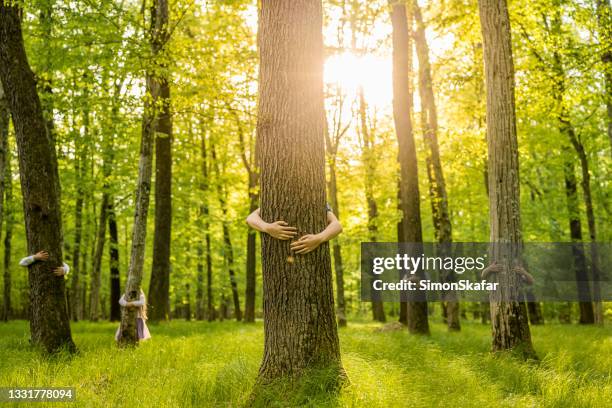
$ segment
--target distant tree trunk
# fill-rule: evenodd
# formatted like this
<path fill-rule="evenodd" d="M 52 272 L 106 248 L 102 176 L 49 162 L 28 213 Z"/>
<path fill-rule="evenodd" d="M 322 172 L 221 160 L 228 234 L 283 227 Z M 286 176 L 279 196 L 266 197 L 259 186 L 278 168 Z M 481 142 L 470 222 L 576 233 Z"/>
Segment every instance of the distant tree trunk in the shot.
<path fill-rule="evenodd" d="M 200 188 L 202 192 L 202 199 L 200 209 L 201 217 L 204 219 L 203 224 L 206 258 L 206 283 L 207 305 L 206 312 L 208 321 L 212 321 L 215 320 L 215 314 L 212 285 L 212 266 L 211 243 L 210 223 L 209 214 L 209 206 L 208 197 L 210 192 L 209 185 L 208 157 L 205 134 L 203 132 L 201 143 L 202 169 L 202 181 L 200 185 Z"/>
<path fill-rule="evenodd" d="M 257 131 L 258 152 L 261 169 L 261 217 L 268 222 L 281 219 L 298 229 L 300 235 L 321 232 L 326 226 L 324 124 L 322 7 L 321 0 L 295 0 L 291 2 L 275 0 L 262 0 L 260 9 L 259 28 L 260 82 Z M 264 355 L 258 378 L 263 382 L 286 376 L 300 376 L 306 369 L 328 367 L 336 369 L 339 382 L 343 374 L 334 310 L 329 244 L 325 243 L 312 252 L 304 255 L 296 255 L 290 251 L 289 242 L 275 239 L 262 233 L 262 263 L 264 294 Z"/>
<path fill-rule="evenodd" d="M 99 317 L 100 294 L 101 280 L 101 265 L 105 242 L 108 205 L 108 192 L 104 191 L 102 197 L 102 201 L 100 211 L 98 227 L 95 242 L 95 250 L 91 277 L 90 290 L 90 319 L 93 321 L 98 321 Z M 107 190 L 108 186 L 104 189 Z"/>
<path fill-rule="evenodd" d="M 153 249 L 153 259 L 148 302 L 149 306 L 148 316 L 152 321 L 168 320 L 170 315 L 170 304 L 169 295 L 171 239 L 172 209 L 172 126 L 169 78 L 167 71 L 166 63 L 162 62 L 158 79 L 160 112 L 158 112 L 155 130 L 155 227 Z M 168 0 L 157 0 L 154 13 L 158 20 L 157 24 L 158 34 L 164 40 L 159 46 L 164 47 L 163 42 L 167 41 L 169 36 L 168 25 Z"/>
<path fill-rule="evenodd" d="M 76 348 L 72 340 L 66 304 L 64 279 L 50 273 L 49 267 L 58 267 L 62 265 L 62 250 L 63 242 L 60 206 L 60 188 L 55 147 L 47 129 L 36 87 L 34 76 L 28 63 L 23 42 L 19 9 L 1 2 L 0 7 L 0 79 L 8 98 L 14 126 L 19 154 L 20 175 L 24 207 L 24 214 L 29 254 L 45 249 L 49 252 L 49 262 L 39 262 L 29 266 L 30 300 L 30 328 L 33 343 L 41 345 L 50 353 L 64 348 L 74 352 Z"/>
<path fill-rule="evenodd" d="M 109 195 L 108 202 L 107 213 L 109 232 L 109 253 L 110 275 L 110 321 L 117 321 L 121 320 L 121 309 L 119 303 L 121 295 L 120 280 L 118 235 L 116 219 L 114 208 L 113 198 Z"/>
<path fill-rule="evenodd" d="M 391 15 L 393 31 L 392 35 L 393 43 L 393 106 L 394 120 L 398 143 L 398 159 L 400 166 L 399 189 L 398 195 L 402 218 L 399 224 L 398 238 L 400 242 L 415 243 L 422 243 L 422 234 L 416 148 L 413 133 L 412 117 L 413 101 L 413 88 L 411 83 L 412 59 L 412 49 L 410 32 L 412 24 L 412 12 L 408 16 L 405 4 L 398 2 L 392 4 Z M 403 302 L 400 308 L 400 322 L 407 324 L 411 333 L 418 333 L 425 334 L 429 333 L 427 301 L 419 299 L 419 301 Z"/>
<path fill-rule="evenodd" d="M 10 113 L 7 96 L 5 94 L 0 81 L 0 231 L 2 224 L 2 220 L 6 220 L 6 228 L 5 237 L 9 237 L 12 229 L 11 220 L 12 215 L 10 207 L 11 205 L 12 187 L 10 159 L 9 143 L 8 143 L 10 120 Z M 10 264 L 6 262 L 7 254 L 5 245 L 5 260 L 3 274 L 3 307 L 2 320 L 7 321 L 11 316 L 11 283 Z M 10 248 L 10 237 L 8 247 Z M 8 255 L 10 261 L 10 251 Z"/>
<path fill-rule="evenodd" d="M 252 142 L 250 136 L 248 141 L 249 149 L 247 149 L 247 144 L 241 120 L 237 112 L 228 103 L 228 108 L 234 117 L 238 130 L 238 137 L 242 162 L 247 172 L 248 178 L 249 213 L 251 213 L 259 207 L 259 194 L 258 190 L 259 180 L 259 175 Z M 247 229 L 247 236 L 246 282 L 245 297 L 245 310 L 244 323 L 251 323 L 255 321 L 256 287 L 256 232 L 251 229 Z"/>
<path fill-rule="evenodd" d="M 184 309 L 184 314 L 186 321 L 190 321 L 191 319 L 191 289 L 189 283 L 185 283 L 186 298 L 185 302 L 186 301 Z"/>
<path fill-rule="evenodd" d="M 11 296 L 11 254 L 12 234 L 14 222 L 13 208 L 12 179 L 11 152 L 6 150 L 5 166 L 3 178 L 5 183 L 4 192 L 4 219 L 6 227 L 4 241 L 4 266 L 3 270 L 4 274 L 4 313 L 3 317 L 5 321 L 12 317 Z"/>
<path fill-rule="evenodd" d="M 154 135 L 157 128 L 157 111 L 160 94 L 161 81 L 154 69 L 147 72 L 146 77 L 147 93 L 150 97 L 145 98 L 145 102 L 142 126 L 139 166 L 132 237 L 131 254 L 125 293 L 126 301 L 134 301 L 139 298 L 143 273 L 146 239 L 146 230 L 149 206 L 152 170 Z M 156 0 L 151 8 L 151 46 L 154 57 L 159 54 L 166 40 L 165 36 L 168 20 L 168 9 L 166 0 Z M 136 326 L 137 322 L 136 308 L 122 308 L 120 346 L 136 345 L 138 341 Z"/>
<path fill-rule="evenodd" d="M 362 146 L 362 159 L 365 169 L 365 193 L 368 210 L 368 240 L 376 243 L 378 230 L 377 226 L 378 210 L 376 201 L 374 196 L 373 187 L 376 182 L 376 177 L 375 175 L 376 167 L 374 147 L 374 138 L 367 122 L 367 107 L 363 87 L 359 86 L 359 130 Z M 385 323 L 386 319 L 384 305 L 380 298 L 380 293 L 372 289 L 372 306 L 373 320 Z"/>
<path fill-rule="evenodd" d="M 230 233 L 228 217 L 227 198 L 227 194 L 220 181 L 221 177 L 221 174 L 219 170 L 215 149 L 213 144 L 211 151 L 212 157 L 212 161 L 215 167 L 217 176 L 217 180 L 216 184 L 218 197 L 223 217 L 222 224 L 224 248 L 224 256 L 227 262 L 228 271 L 234 307 L 234 314 L 237 321 L 242 321 L 242 315 L 236 279 L 235 275 L 234 252 Z"/>
<path fill-rule="evenodd" d="M 203 242 L 199 241 L 197 245 L 197 260 L 196 301 L 196 307 L 195 316 L 196 320 L 200 321 L 204 319 L 203 299 L 204 297 L 204 276 L 203 257 L 204 255 Z"/>
<path fill-rule="evenodd" d="M 429 182 L 429 193 L 432 209 L 432 215 L 436 241 L 442 244 L 448 244 L 452 242 L 452 226 L 448 206 L 448 200 L 442 166 L 440 161 L 439 146 L 437 137 L 438 129 L 437 111 L 435 101 L 429 57 L 429 50 L 425 34 L 425 25 L 417 1 L 413 1 L 414 15 L 416 23 L 415 42 L 419 64 L 419 87 L 423 135 L 428 151 L 426 162 Z M 443 291 L 442 305 L 446 312 L 446 320 L 449 330 L 460 331 L 459 306 L 456 291 Z M 449 272 L 442 272 L 443 276 L 441 277 L 444 282 L 454 282 L 454 271 Z"/>
<path fill-rule="evenodd" d="M 247 233 L 247 249 L 246 272 L 245 310 L 245 314 L 244 323 L 255 322 L 256 287 L 256 233 L 250 228 Z M 258 173 L 249 171 L 249 213 L 254 212 L 259 206 L 259 195 L 257 191 L 258 187 Z"/>
<path fill-rule="evenodd" d="M 340 219 L 340 214 L 337 189 L 336 169 L 337 151 L 340 139 L 346 131 L 348 127 L 343 130 L 341 128 L 341 117 L 342 103 L 340 103 L 339 112 L 339 118 L 335 127 L 333 137 L 329 133 L 328 129 L 325 134 L 326 138 L 326 149 L 328 161 L 329 177 L 328 186 L 328 195 L 331 207 L 338 219 Z M 347 326 L 344 287 L 343 267 L 341 249 L 338 239 L 332 241 L 332 251 L 336 281 L 336 308 L 337 322 L 340 327 Z"/>
<path fill-rule="evenodd" d="M 41 70 L 44 74 L 37 77 L 37 84 L 42 95 L 41 104 L 46 125 L 52 141 L 55 143 L 55 130 L 53 116 L 54 107 L 53 98 L 53 75 L 52 63 L 53 59 L 52 55 L 53 51 L 52 40 L 54 22 L 53 19 L 53 9 L 55 4 L 55 0 L 49 0 L 39 3 L 40 8 L 39 13 L 39 19 L 41 28 L 42 52 L 42 63 Z"/>
<path fill-rule="evenodd" d="M 510 243 L 513 247 L 522 245 L 520 210 L 518 147 L 516 128 L 514 89 L 514 70 L 511 43 L 510 24 L 506 0 L 479 0 L 479 11 L 484 43 L 484 55 L 487 96 L 487 112 L 486 119 L 487 127 L 490 239 L 491 243 Z M 492 327 L 492 351 L 499 351 L 512 349 L 527 358 L 536 356 L 532 344 L 525 304 L 518 301 L 520 285 L 518 275 L 510 271 L 513 256 L 502 258 L 494 246 L 489 260 L 502 266 L 502 272 L 493 275 L 490 281 L 497 281 L 500 289 L 490 294 L 490 304 Z"/>
<path fill-rule="evenodd" d="M 74 239 L 72 259 L 73 261 L 71 275 L 72 278 L 70 296 L 71 305 L 70 309 L 73 321 L 77 322 L 81 318 L 84 305 L 81 303 L 81 287 L 84 283 L 79 282 L 80 276 L 80 258 L 81 252 L 82 230 L 83 209 L 84 201 L 83 178 L 83 158 L 80 149 L 82 148 L 76 146 L 78 138 L 75 138 L 75 148 L 76 152 L 75 163 L 75 172 L 78 176 L 77 185 L 77 195 L 75 205 L 75 216 Z"/>
<path fill-rule="evenodd" d="M 591 300 L 591 294 L 588 275 L 587 264 L 582 243 L 582 230 L 580 216 L 580 209 L 575 172 L 575 168 L 572 158 L 567 157 L 564 169 L 565 186 L 571 239 L 574 243 L 573 250 L 575 271 L 579 298 L 580 324 L 591 324 L 595 322 L 595 317 Z M 566 136 L 578 155 L 582 169 L 582 184 L 589 228 L 592 241 L 595 240 L 596 232 L 590 185 L 590 177 L 587 158 L 583 147 L 578 138 L 570 121 L 570 113 L 564 102 L 565 88 L 565 72 L 560 54 L 556 49 L 553 53 L 553 61 L 554 81 L 552 93 L 557 104 L 559 131 Z M 551 30 L 555 38 L 561 34 L 561 16 L 557 11 L 552 18 Z M 569 149 L 564 149 L 564 154 L 569 155 Z"/>
<path fill-rule="evenodd" d="M 605 82 L 604 95 L 604 99 L 607 109 L 607 132 L 609 139 L 612 155 L 612 49 L 609 48 L 612 43 L 612 9 L 610 4 L 610 0 L 596 0 L 597 13 L 597 17 L 599 28 L 599 42 L 605 51 L 601 57 L 604 68 L 604 76 Z"/>

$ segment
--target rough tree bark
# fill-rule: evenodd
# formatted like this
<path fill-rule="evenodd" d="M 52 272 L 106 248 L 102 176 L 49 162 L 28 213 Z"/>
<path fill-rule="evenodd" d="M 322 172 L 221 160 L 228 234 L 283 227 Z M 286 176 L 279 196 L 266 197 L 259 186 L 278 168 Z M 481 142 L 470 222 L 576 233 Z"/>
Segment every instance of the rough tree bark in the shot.
<path fill-rule="evenodd" d="M 261 216 L 267 223 L 281 219 L 298 229 L 300 235 L 321 232 L 326 226 L 324 124 L 322 7 L 321 0 L 262 0 L 259 15 L 259 35 L 258 40 L 260 61 L 259 84 L 260 82 L 257 131 L 257 150 L 261 172 Z M 312 252 L 304 255 L 294 255 L 290 250 L 288 241 L 277 240 L 262 233 L 262 263 L 264 294 L 264 355 L 258 378 L 263 382 L 286 376 L 298 376 L 309 368 L 324 367 L 337 371 L 339 382 L 342 376 L 339 345 L 334 310 L 329 244 L 325 243 Z"/>
<path fill-rule="evenodd" d="M 510 24 L 506 0 L 479 0 L 479 10 L 484 46 L 484 56 L 487 97 L 487 111 L 486 118 L 487 130 L 490 242 L 495 243 L 507 243 L 513 247 L 522 245 L 520 213 L 519 171 L 514 92 L 514 69 L 511 44 Z M 489 260 L 502 266 L 502 271 L 492 276 L 492 280 L 499 282 L 499 290 L 490 294 L 490 304 L 492 327 L 492 351 L 513 350 L 527 358 L 536 356 L 532 344 L 525 304 L 518 301 L 520 286 L 518 274 L 512 271 L 513 256 L 502 258 L 494 246 Z"/>
<path fill-rule="evenodd" d="M 414 15 L 416 24 L 415 39 L 416 50 L 419 62 L 419 90 L 421 106 L 421 116 L 423 131 L 423 137 L 428 150 L 426 162 L 429 185 L 429 193 L 431 204 L 434 229 L 436 241 L 442 244 L 448 244 L 452 243 L 452 226 L 448 206 L 448 200 L 444 176 L 440 158 L 438 139 L 438 123 L 429 56 L 429 50 L 425 34 L 425 24 L 417 1 L 413 1 Z M 443 307 L 445 311 L 447 325 L 449 330 L 460 331 L 460 314 L 456 291 L 443 291 L 442 296 Z M 443 281 L 448 282 L 454 281 L 454 272 L 441 272 Z M 448 247 L 444 245 L 443 250 Z"/>
<path fill-rule="evenodd" d="M 0 2 L 0 80 L 8 97 L 18 148 L 26 233 L 29 253 L 35 253 L 43 249 L 49 252 L 49 262 L 39 262 L 29 266 L 30 302 L 30 329 L 33 343 L 43 346 L 49 353 L 64 348 L 71 351 L 76 349 L 71 336 L 65 293 L 65 283 L 63 278 L 55 276 L 49 268 L 62 266 L 62 253 L 63 239 L 60 206 L 60 187 L 55 146 L 47 130 L 39 97 L 36 90 L 36 83 L 26 56 L 21 28 L 20 13 L 17 7 Z"/>
<path fill-rule="evenodd" d="M 159 101 L 158 103 L 161 107 L 158 113 L 155 128 L 155 224 L 153 248 L 153 259 L 148 301 L 149 306 L 148 315 L 151 320 L 168 320 L 170 315 L 169 293 L 172 213 L 172 125 L 169 78 L 167 64 L 161 63 L 158 68 Z M 170 36 L 168 24 L 168 0 L 158 0 L 152 13 L 157 22 L 157 32 L 159 48 L 156 53 L 161 53 Z"/>
<path fill-rule="evenodd" d="M 398 159 L 400 167 L 399 187 L 398 196 L 402 218 L 398 226 L 398 242 L 415 243 L 422 243 L 422 231 L 420 209 L 420 196 L 419 192 L 417 159 L 412 120 L 413 99 L 411 79 L 412 65 L 412 49 L 409 22 L 412 26 L 412 14 L 408 15 L 405 4 L 400 2 L 391 2 L 391 10 L 393 50 L 393 108 L 395 128 L 398 141 Z M 429 333 L 427 302 L 422 300 L 414 302 L 402 302 L 400 308 L 400 322 L 408 325 L 410 332 L 425 334 Z"/>
<path fill-rule="evenodd" d="M 155 70 L 147 71 L 146 78 L 147 95 L 145 102 L 142 126 L 138 176 L 132 237 L 131 254 L 125 293 L 126 301 L 136 301 L 140 294 L 143 272 L 146 238 L 146 229 L 150 198 L 154 137 L 155 130 L 157 126 L 157 107 L 160 96 L 161 82 Z M 150 36 L 153 55 L 157 57 L 165 42 L 165 27 L 168 20 L 166 0 L 155 0 L 151 8 L 151 17 Z M 121 337 L 119 341 L 119 346 L 136 345 L 138 341 L 136 326 L 137 313 L 135 308 L 122 308 L 121 319 Z"/>

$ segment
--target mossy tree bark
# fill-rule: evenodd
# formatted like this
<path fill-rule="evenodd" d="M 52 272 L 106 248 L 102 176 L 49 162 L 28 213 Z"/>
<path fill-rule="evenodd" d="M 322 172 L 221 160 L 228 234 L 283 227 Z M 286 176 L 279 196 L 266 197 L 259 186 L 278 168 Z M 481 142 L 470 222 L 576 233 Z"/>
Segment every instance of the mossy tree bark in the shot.
<path fill-rule="evenodd" d="M 259 15 L 259 22 L 260 88 L 257 130 L 257 151 L 261 168 L 261 217 L 268 222 L 283 220 L 297 228 L 300 235 L 318 233 L 326 227 L 325 160 L 324 138 L 325 122 L 323 87 L 323 42 L 322 29 L 323 17 L 321 0 L 262 0 Z M 264 294 L 264 355 L 259 374 L 260 381 L 267 381 L 286 376 L 298 376 L 307 369 L 323 367 L 337 371 L 340 380 L 342 372 L 333 297 L 329 245 L 325 243 L 310 253 L 297 256 L 290 251 L 289 242 L 275 239 L 262 233 L 262 263 Z"/>
<path fill-rule="evenodd" d="M 17 7 L 0 2 L 0 80 L 7 95 L 12 116 L 18 150 L 26 233 L 29 253 L 35 253 L 41 250 L 47 250 L 49 254 L 49 262 L 37 262 L 29 267 L 30 303 L 30 329 L 33 343 L 43 346 L 49 353 L 64 348 L 74 352 L 76 348 L 72 339 L 66 302 L 64 278 L 53 275 L 51 268 L 62 266 L 62 254 L 63 238 L 60 205 L 60 187 L 55 146 L 47 128 L 36 86 L 34 75 L 30 68 L 25 51 L 21 27 L 20 12 Z"/>
<path fill-rule="evenodd" d="M 486 118 L 487 130 L 490 240 L 493 244 L 502 243 L 517 249 L 522 244 L 520 210 L 519 170 L 514 91 L 514 69 L 511 44 L 510 24 L 506 0 L 479 0 L 479 10 L 484 46 L 484 56 L 487 97 L 487 111 Z M 525 304 L 518 301 L 520 286 L 518 274 L 512 271 L 515 254 L 504 256 L 494 246 L 489 260 L 502 266 L 502 271 L 493 275 L 493 280 L 499 281 L 499 290 L 490 294 L 492 330 L 492 351 L 514 350 L 526 357 L 534 357 L 535 353 L 533 349 Z"/>

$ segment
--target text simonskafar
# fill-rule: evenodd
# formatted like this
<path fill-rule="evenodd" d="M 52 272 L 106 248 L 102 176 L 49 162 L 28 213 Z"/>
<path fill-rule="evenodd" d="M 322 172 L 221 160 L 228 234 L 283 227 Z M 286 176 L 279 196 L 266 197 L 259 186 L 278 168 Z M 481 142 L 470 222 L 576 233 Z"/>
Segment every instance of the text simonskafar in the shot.
<path fill-rule="evenodd" d="M 493 291 L 497 290 L 498 282 L 489 282 L 485 280 L 481 280 L 480 282 L 472 282 L 468 280 L 460 280 L 456 282 L 436 282 L 429 280 L 424 280 L 414 281 L 406 279 L 403 279 L 397 282 L 385 282 L 381 280 L 374 280 L 372 284 L 374 290 L 381 291 L 413 291 L 417 290 L 430 291 Z"/>

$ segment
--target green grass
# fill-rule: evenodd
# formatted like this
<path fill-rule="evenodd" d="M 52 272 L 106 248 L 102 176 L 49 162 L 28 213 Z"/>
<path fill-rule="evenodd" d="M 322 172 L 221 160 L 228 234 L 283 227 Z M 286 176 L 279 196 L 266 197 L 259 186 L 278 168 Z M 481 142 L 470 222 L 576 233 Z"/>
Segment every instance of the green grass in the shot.
<path fill-rule="evenodd" d="M 405 331 L 378 332 L 379 324 L 355 323 L 340 331 L 343 364 L 350 382 L 338 392 L 325 392 L 326 373 L 314 373 L 289 392 L 286 383 L 267 389 L 265 399 L 276 402 L 254 405 L 277 406 L 405 407 L 605 407 L 612 401 L 612 332 L 610 328 L 551 325 L 532 328 L 534 345 L 540 358 L 538 363 L 521 362 L 511 357 L 489 353 L 489 326 L 464 322 L 461 333 L 448 333 L 441 324 L 434 324 L 430 338 L 411 336 Z M 108 323 L 80 323 L 73 325 L 73 334 L 80 351 L 74 358 L 64 355 L 45 357 L 29 346 L 27 322 L 0 323 L 0 386 L 76 386 L 77 402 L 68 406 L 107 407 L 144 406 L 167 407 L 205 407 L 242 406 L 249 400 L 262 354 L 263 344 L 263 324 L 247 325 L 232 322 L 216 323 L 175 321 L 150 327 L 154 338 L 135 349 L 121 350 L 116 348 L 113 338 L 116 325 Z M 35 403 L 36 407 L 59 404 Z"/>

